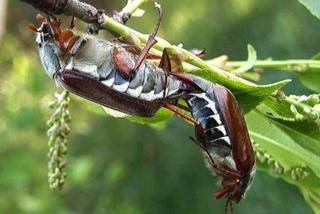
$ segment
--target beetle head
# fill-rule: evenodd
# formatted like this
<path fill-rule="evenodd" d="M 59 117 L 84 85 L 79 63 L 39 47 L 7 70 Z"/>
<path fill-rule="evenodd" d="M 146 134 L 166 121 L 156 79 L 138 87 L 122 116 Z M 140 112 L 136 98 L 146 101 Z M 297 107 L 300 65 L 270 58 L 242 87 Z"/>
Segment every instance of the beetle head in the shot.
<path fill-rule="evenodd" d="M 61 27 L 61 23 L 60 20 L 53 16 L 50 16 L 46 18 L 39 14 L 38 14 L 36 18 L 41 22 L 41 26 L 37 29 L 34 24 L 29 24 L 27 27 L 36 33 L 36 41 L 38 44 L 40 48 L 45 44 L 49 43 L 54 44 L 59 48 L 62 55 L 66 55 L 71 49 L 77 41 L 79 38 L 79 36 L 75 36 L 72 30 L 74 25 L 73 18 L 69 28 L 63 30 Z"/>
<path fill-rule="evenodd" d="M 216 162 L 208 151 L 206 147 L 200 143 L 197 143 L 201 148 L 208 159 L 209 167 L 213 172 L 213 173 L 222 178 L 221 184 L 222 188 L 218 191 L 213 193 L 214 198 L 219 199 L 223 197 L 227 199 L 225 206 L 225 212 L 226 214 L 229 206 L 231 213 L 233 213 L 233 208 L 232 203 L 234 202 L 238 203 L 242 199 L 244 198 L 247 191 L 250 187 L 254 177 L 255 173 L 255 165 L 248 171 L 241 171 L 237 169 L 232 169 L 225 165 L 220 163 Z"/>
<path fill-rule="evenodd" d="M 60 58 L 62 52 L 56 39 L 57 38 L 57 34 L 60 29 L 60 24 L 56 18 L 50 17 L 46 18 L 40 15 L 37 15 L 37 19 L 41 22 L 41 26 L 37 29 L 34 24 L 29 24 L 27 27 L 32 31 L 36 33 L 36 42 L 39 47 L 39 54 L 43 67 L 45 71 L 49 76 L 49 77 L 54 78 L 54 76 L 61 68 L 61 62 Z"/>
<path fill-rule="evenodd" d="M 70 56 L 69 52 L 80 38 L 79 36 L 75 36 L 72 30 L 73 26 L 73 21 L 69 28 L 63 30 L 61 27 L 61 23 L 60 20 L 53 16 L 44 17 L 38 14 L 36 18 L 42 23 L 38 29 L 34 24 L 29 24 L 27 27 L 32 31 L 36 33 L 36 42 L 39 47 L 39 53 L 41 61 L 46 73 L 53 79 L 56 74 L 65 64 L 66 59 Z"/>
<path fill-rule="evenodd" d="M 224 173 L 222 183 L 222 188 L 218 191 L 213 194 L 215 198 L 219 199 L 219 198 L 223 197 L 227 198 L 228 201 L 233 201 L 237 203 L 242 199 L 244 198 L 246 193 L 250 187 L 254 177 L 255 173 L 255 167 L 253 167 L 250 171 L 240 176 L 237 176 L 233 174 L 228 174 L 226 169 L 226 173 Z"/>
<path fill-rule="evenodd" d="M 36 35 L 36 41 L 40 48 L 44 43 L 53 42 L 54 42 L 54 36 L 53 31 L 49 24 L 47 23 L 42 23 Z"/>
<path fill-rule="evenodd" d="M 54 28 L 58 27 L 60 25 L 58 21 L 56 19 L 48 17 L 48 18 L 43 17 L 43 16 L 39 14 L 35 17 L 41 22 L 41 25 L 38 29 L 34 24 L 31 24 L 31 23 L 27 25 L 27 28 L 36 33 L 36 43 L 41 47 L 46 43 L 50 42 L 54 42 L 54 38 L 55 34 L 56 33 Z"/>

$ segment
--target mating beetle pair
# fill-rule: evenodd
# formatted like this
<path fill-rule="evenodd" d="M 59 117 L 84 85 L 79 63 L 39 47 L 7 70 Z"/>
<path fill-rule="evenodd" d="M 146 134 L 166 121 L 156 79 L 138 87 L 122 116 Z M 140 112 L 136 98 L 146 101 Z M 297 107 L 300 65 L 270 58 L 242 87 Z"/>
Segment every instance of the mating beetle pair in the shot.
<path fill-rule="evenodd" d="M 252 147 L 244 119 L 236 99 L 229 90 L 224 87 L 195 76 L 183 73 L 171 72 L 170 58 L 164 49 L 159 68 L 147 60 L 149 50 L 156 41 L 155 35 L 160 23 L 160 18 L 153 34 L 151 34 L 145 48 L 141 51 L 131 45 L 107 41 L 91 35 L 77 35 L 70 29 L 62 30 L 59 21 L 53 17 L 44 18 L 38 15 L 41 25 L 38 29 L 33 25 L 29 25 L 30 29 L 36 32 L 36 41 L 39 46 L 39 53 L 41 61 L 46 72 L 60 86 L 82 97 L 109 108 L 128 114 L 143 117 L 151 117 L 162 107 L 166 107 L 193 123 L 195 127 L 195 137 L 194 141 L 202 150 L 207 160 L 210 170 L 222 179 L 221 183 L 222 187 L 219 191 L 214 193 L 215 198 L 227 197 L 225 209 L 229 206 L 232 212 L 232 201 L 239 202 L 243 197 L 255 174 L 255 161 Z M 181 114 L 178 109 L 188 110 L 193 117 Z M 181 98 L 186 102 L 187 106 L 177 103 Z M 162 14 L 161 8 L 157 7 L 158 11 Z"/>

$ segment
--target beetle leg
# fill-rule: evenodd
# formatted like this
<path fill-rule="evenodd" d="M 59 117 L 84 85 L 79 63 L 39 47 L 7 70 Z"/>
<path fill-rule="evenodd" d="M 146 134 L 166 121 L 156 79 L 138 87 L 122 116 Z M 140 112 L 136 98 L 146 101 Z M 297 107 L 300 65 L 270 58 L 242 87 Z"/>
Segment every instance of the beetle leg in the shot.
<path fill-rule="evenodd" d="M 138 47 L 134 46 L 126 46 L 122 48 L 126 49 L 129 52 L 135 55 L 139 55 L 141 51 Z M 161 60 L 161 57 L 160 56 L 148 53 L 145 57 L 145 59 L 154 60 Z"/>
<path fill-rule="evenodd" d="M 138 58 L 134 67 L 134 70 L 136 70 L 139 68 L 143 61 L 146 57 L 147 56 L 149 51 L 152 47 L 157 41 L 155 37 L 159 28 L 160 24 L 163 14 L 162 8 L 161 8 L 160 4 L 159 4 L 155 2 L 155 8 L 156 8 L 159 15 L 157 21 L 156 25 L 153 32 L 150 34 L 147 42 L 145 46 L 142 50 Z"/>
<path fill-rule="evenodd" d="M 132 57 L 130 57 L 131 53 L 134 54 L 139 51 L 139 50 L 134 47 L 135 46 L 129 46 L 125 47 L 119 48 L 114 48 L 112 51 L 112 56 L 114 64 L 117 69 L 117 70 L 122 76 L 124 78 L 127 80 L 128 80 L 132 79 L 138 70 L 136 69 L 134 69 L 135 63 L 132 59 Z"/>
<path fill-rule="evenodd" d="M 82 37 L 76 36 L 72 38 L 68 43 L 67 50 L 70 55 L 74 56 L 79 49 L 81 47 L 88 41 Z"/>
<path fill-rule="evenodd" d="M 141 52 L 142 45 L 138 37 L 133 34 L 128 33 L 130 34 L 126 36 L 122 36 L 114 38 L 110 41 L 113 43 L 125 44 L 129 44 L 127 46 L 123 46 L 124 49 L 133 54 L 139 56 Z M 151 59 L 160 60 L 161 58 L 161 56 L 156 55 L 148 53 L 145 58 L 146 59 Z"/>
<path fill-rule="evenodd" d="M 114 38 L 110 41 L 113 43 L 125 44 L 129 44 L 127 46 L 123 46 L 124 49 L 133 54 L 139 56 L 141 52 L 141 49 L 142 45 L 140 41 L 137 36 L 134 35 L 129 33 L 130 34 L 126 36 L 122 36 Z M 160 60 L 161 58 L 161 56 L 156 55 L 148 53 L 145 58 L 146 59 L 151 59 Z"/>
<path fill-rule="evenodd" d="M 163 70 L 168 71 L 172 74 L 173 73 L 183 73 L 183 68 L 182 61 L 179 55 L 176 50 L 169 48 L 164 48 L 163 53 L 161 60 L 165 60 L 161 63 L 161 61 L 159 67 L 161 67 Z M 168 67 L 168 65 L 170 61 L 170 67 Z M 161 64 L 164 63 L 163 65 Z"/>
<path fill-rule="evenodd" d="M 72 16 L 69 28 L 72 30 L 75 26 L 75 16 Z"/>
<path fill-rule="evenodd" d="M 66 48 L 66 52 L 68 52 L 73 48 L 76 43 L 80 38 L 79 36 L 75 36 L 77 37 L 73 37 L 69 42 Z"/>
<path fill-rule="evenodd" d="M 225 201 L 224 212 L 226 214 L 228 213 L 228 207 L 230 211 L 230 214 L 234 214 L 233 204 L 231 200 L 230 199 L 227 199 L 226 203 Z"/>
<path fill-rule="evenodd" d="M 159 28 L 163 13 L 161 7 L 158 3 L 155 3 L 155 6 L 159 14 L 159 16 L 155 27 L 152 33 L 151 33 L 145 46 L 141 51 L 136 62 L 135 62 L 134 66 L 132 66 L 132 62 L 124 59 L 126 59 L 129 57 L 126 57 L 128 53 L 124 51 L 116 49 L 113 50 L 113 54 L 112 55 L 116 66 L 123 76 L 124 78 L 129 79 L 132 77 L 139 68 L 143 61 L 147 58 L 148 54 L 149 51 L 152 47 L 157 41 L 155 37 Z M 131 48 L 132 51 L 136 51 L 134 50 Z"/>
<path fill-rule="evenodd" d="M 164 99 L 166 94 L 166 90 L 165 90 L 167 86 L 168 73 L 171 72 L 171 65 L 169 57 L 167 53 L 166 47 L 163 51 L 163 52 L 159 66 L 161 68 L 162 68 L 165 74 L 165 77 L 163 85 L 163 97 Z"/>
<path fill-rule="evenodd" d="M 173 104 L 173 105 L 187 112 L 191 112 L 190 111 L 189 107 L 186 106 L 179 103 L 177 103 Z"/>
<path fill-rule="evenodd" d="M 70 30 L 64 30 L 66 31 L 62 31 L 60 35 L 62 41 L 63 40 L 64 42 L 68 42 L 74 35 L 72 31 Z"/>
<path fill-rule="evenodd" d="M 171 62 L 166 48 L 164 48 L 163 52 L 159 66 L 164 71 L 165 75 L 165 77 L 163 85 L 163 99 L 165 99 L 166 94 L 165 94 L 168 80 L 168 76 L 172 69 L 171 66 Z M 175 97 L 169 97 L 175 101 L 175 102 L 173 105 L 188 112 L 190 112 L 190 110 L 188 107 L 178 103 L 178 99 L 184 96 L 185 93 L 181 93 L 183 94 L 179 94 Z M 173 111 L 176 113 L 178 112 Z M 184 116 L 183 118 L 185 118 Z M 189 119 L 188 121 L 190 121 Z"/>
<path fill-rule="evenodd" d="M 26 28 L 34 32 L 38 32 L 38 30 L 36 26 L 32 23 L 28 23 L 30 24 L 27 24 Z"/>
<path fill-rule="evenodd" d="M 220 169 L 222 168 L 218 166 L 220 165 L 217 165 L 209 152 L 207 146 L 200 142 L 194 138 L 193 137 L 189 137 L 193 142 L 201 148 L 201 149 L 206 155 L 208 159 L 210 164 L 214 169 L 224 171 L 224 169 Z M 196 132 L 200 132 L 201 134 L 203 131 L 203 127 L 202 129 L 201 125 L 197 124 L 198 125 L 195 125 Z"/>
<path fill-rule="evenodd" d="M 126 24 L 126 23 L 129 19 L 131 16 L 131 14 L 127 12 L 125 13 L 114 11 L 113 12 L 112 18 L 116 21 L 122 24 Z"/>
<path fill-rule="evenodd" d="M 210 164 L 214 170 L 216 170 L 225 175 L 229 175 L 228 176 L 237 178 L 241 175 L 237 172 L 227 168 L 225 168 L 217 163 L 215 162 L 210 153 L 208 150 L 207 146 L 200 142 L 196 139 L 192 137 L 189 138 L 197 145 L 201 148 L 201 149 L 206 155 L 208 159 Z M 202 133 L 204 132 L 202 127 L 200 124 L 196 124 L 195 126 L 196 132 Z M 215 197 L 218 198 L 223 196 L 224 189 L 222 189 L 214 194 Z"/>
<path fill-rule="evenodd" d="M 164 48 L 161 59 L 159 66 L 161 68 L 166 72 L 164 73 L 167 73 L 171 72 L 171 64 L 169 56 L 166 48 Z"/>
<path fill-rule="evenodd" d="M 130 53 L 128 53 L 125 49 L 121 48 L 114 48 L 112 51 L 112 56 L 114 64 L 117 70 L 122 76 L 124 78 L 127 80 L 131 79 L 134 75 L 136 71 L 136 70 L 132 69 L 134 68 L 134 62 L 135 61 L 131 60 Z"/>
<path fill-rule="evenodd" d="M 198 123 L 191 117 L 187 115 L 182 113 L 179 111 L 174 107 L 173 106 L 173 105 L 166 103 L 164 105 L 165 109 L 166 108 L 173 112 L 184 119 L 188 121 L 194 125 L 198 125 Z"/>
<path fill-rule="evenodd" d="M 132 61 L 125 59 L 129 59 L 127 51 L 134 54 L 138 56 L 138 53 L 139 49 L 131 46 L 123 47 L 125 51 L 118 49 L 114 49 L 112 55 L 114 61 L 117 68 L 125 79 L 129 79 L 133 77 L 135 73 L 146 58 L 150 57 L 153 58 L 157 57 L 153 55 L 149 55 L 149 51 L 152 47 L 157 41 L 155 37 L 159 28 L 162 16 L 163 15 L 161 7 L 159 4 L 155 3 L 155 6 L 159 14 L 159 16 L 155 27 L 153 31 L 150 35 L 148 40 L 144 48 L 141 50 L 137 60 L 134 65 L 132 65 Z M 119 38 L 119 40 L 125 39 L 125 40 L 133 43 L 135 42 L 134 38 L 129 38 L 131 37 L 125 38 L 126 37 L 122 38 Z M 162 58 L 164 59 L 162 65 L 165 61 L 166 60 L 169 64 L 169 59 L 165 52 L 165 50 Z M 164 85 L 166 86 L 166 79 Z M 164 94 L 165 96 L 165 92 L 164 90 Z"/>
<path fill-rule="evenodd" d="M 102 25 L 105 21 L 103 14 L 104 14 L 104 10 L 102 9 L 97 9 L 97 10 L 93 12 L 94 11 L 88 11 L 88 15 L 83 18 L 88 19 L 90 24 L 87 25 L 86 32 L 90 34 L 98 34 L 99 30 L 100 30 Z"/>
<path fill-rule="evenodd" d="M 87 15 L 84 18 L 88 20 L 90 24 L 91 23 L 96 24 L 101 27 L 101 26 L 104 22 L 105 20 L 103 14 L 104 14 L 104 10 L 102 9 L 97 9 L 94 11 L 91 10 L 87 11 Z"/>

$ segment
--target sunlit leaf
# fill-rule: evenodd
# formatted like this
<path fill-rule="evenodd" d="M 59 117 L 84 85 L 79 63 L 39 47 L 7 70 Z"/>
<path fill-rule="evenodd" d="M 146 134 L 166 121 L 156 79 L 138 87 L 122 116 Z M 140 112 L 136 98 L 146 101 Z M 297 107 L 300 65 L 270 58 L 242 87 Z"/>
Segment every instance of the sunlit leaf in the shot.
<path fill-rule="evenodd" d="M 320 184 L 319 179 L 313 172 L 313 171 L 309 169 L 305 169 L 308 174 L 305 178 L 301 179 L 293 179 L 290 173 L 280 173 L 275 171 L 272 165 L 271 165 L 267 163 L 262 163 L 258 161 L 257 160 L 257 165 L 258 169 L 263 171 L 274 177 L 283 179 L 284 180 L 287 182 L 296 186 L 307 188 L 320 188 Z"/>
<path fill-rule="evenodd" d="M 255 107 L 274 92 L 282 87 L 289 82 L 288 80 L 284 80 L 282 81 L 267 85 L 262 85 L 245 90 L 241 91 L 235 91 L 234 93 L 242 108 L 244 112 L 248 112 L 249 111 Z"/>
<path fill-rule="evenodd" d="M 282 102 L 273 97 L 268 97 L 268 98 L 264 100 L 263 105 L 259 105 L 258 109 L 265 114 L 276 118 L 280 118 L 284 120 L 292 120 L 294 119 L 294 115 L 290 110 L 290 104 L 286 102 Z"/>
<path fill-rule="evenodd" d="M 317 0 L 299 0 L 299 2 L 305 6 L 311 13 L 312 14 L 315 16 L 319 19 L 320 19 L 320 2 Z"/>
<path fill-rule="evenodd" d="M 169 118 L 173 115 L 173 113 L 163 108 L 161 108 L 155 115 L 155 116 L 149 118 L 145 117 L 128 116 L 127 118 L 131 121 L 136 123 L 143 124 L 155 124 L 160 123 L 159 126 L 161 126 L 161 122 Z"/>
<path fill-rule="evenodd" d="M 285 121 L 278 119 L 272 119 L 277 126 L 279 127 L 292 138 L 300 145 L 305 149 L 315 154 L 319 157 L 320 157 L 320 130 L 315 123 L 311 122 L 303 121 L 295 121 L 293 122 Z"/>
<path fill-rule="evenodd" d="M 301 191 L 304 197 L 307 202 L 312 208 L 316 214 L 320 214 L 320 188 L 301 188 Z"/>
<path fill-rule="evenodd" d="M 123 117 L 127 117 L 128 115 L 119 111 L 114 110 L 110 108 L 104 107 L 103 106 L 103 110 L 106 111 L 104 112 L 113 117 L 119 118 Z"/>
<path fill-rule="evenodd" d="M 311 141 L 309 136 L 302 135 L 297 139 L 295 135 L 291 135 L 287 132 L 296 132 L 297 130 L 292 129 L 288 131 L 291 127 L 286 127 L 286 131 L 284 131 L 282 126 L 281 128 L 275 124 L 275 122 L 267 118 L 263 114 L 259 114 L 255 110 L 247 115 L 247 122 L 250 132 L 250 136 L 265 150 L 276 160 L 283 166 L 286 168 L 291 168 L 303 164 L 308 168 L 310 168 L 319 178 L 320 176 L 320 157 L 316 153 L 305 148 L 301 145 L 305 142 L 309 142 L 311 144 L 319 143 L 319 141 Z"/>
<path fill-rule="evenodd" d="M 313 56 L 312 59 L 315 60 L 320 60 L 320 52 L 319 52 Z"/>

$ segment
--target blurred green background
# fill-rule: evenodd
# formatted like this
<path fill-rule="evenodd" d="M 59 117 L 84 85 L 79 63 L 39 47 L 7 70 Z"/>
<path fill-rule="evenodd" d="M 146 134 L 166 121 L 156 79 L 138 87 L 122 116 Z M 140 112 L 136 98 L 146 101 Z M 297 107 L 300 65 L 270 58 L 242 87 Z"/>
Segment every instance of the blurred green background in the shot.
<path fill-rule="evenodd" d="M 57 88 L 41 69 L 33 34 L 24 27 L 29 22 L 36 23 L 35 18 L 36 10 L 17 0 L 7 1 L 6 18 L 0 19 L 0 26 L 6 26 L 0 42 L 0 213 L 170 213 L 223 213 L 224 200 L 213 200 L 210 193 L 217 188 L 217 181 L 204 166 L 200 152 L 188 138 L 193 132 L 193 128 L 177 118 L 170 119 L 164 129 L 158 130 L 145 126 L 132 123 L 127 120 L 108 117 L 99 106 L 74 96 L 71 103 L 72 131 L 69 141 L 69 160 L 67 181 L 64 190 L 60 192 L 54 192 L 49 189 L 47 182 L 47 153 L 46 120 L 49 114 L 47 106 Z M 319 51 L 320 22 L 307 11 L 298 1 L 279 0 L 206 0 L 198 1 L 190 0 L 178 1 L 162 0 L 161 3 L 165 13 L 159 35 L 176 44 L 183 43 L 186 48 L 206 48 L 208 59 L 224 54 L 228 55 L 231 60 L 246 60 L 246 44 L 251 43 L 256 49 L 260 60 L 271 56 L 275 59 L 308 58 Z M 236 206 L 236 213 L 312 213 L 298 189 L 280 180 L 258 171 L 253 185 L 246 199 Z M 262 82 L 269 82 L 289 77 L 294 81 L 286 87 L 287 91 L 294 94 L 307 94 L 296 77 L 283 72 L 268 71 L 264 73 Z M 147 12 L 143 18 L 131 18 L 128 25 L 142 32 L 151 32 L 156 18 L 151 2 L 144 7 Z M 124 6 L 126 0 L 108 1 L 87 1 L 104 9 L 109 13 Z"/>

